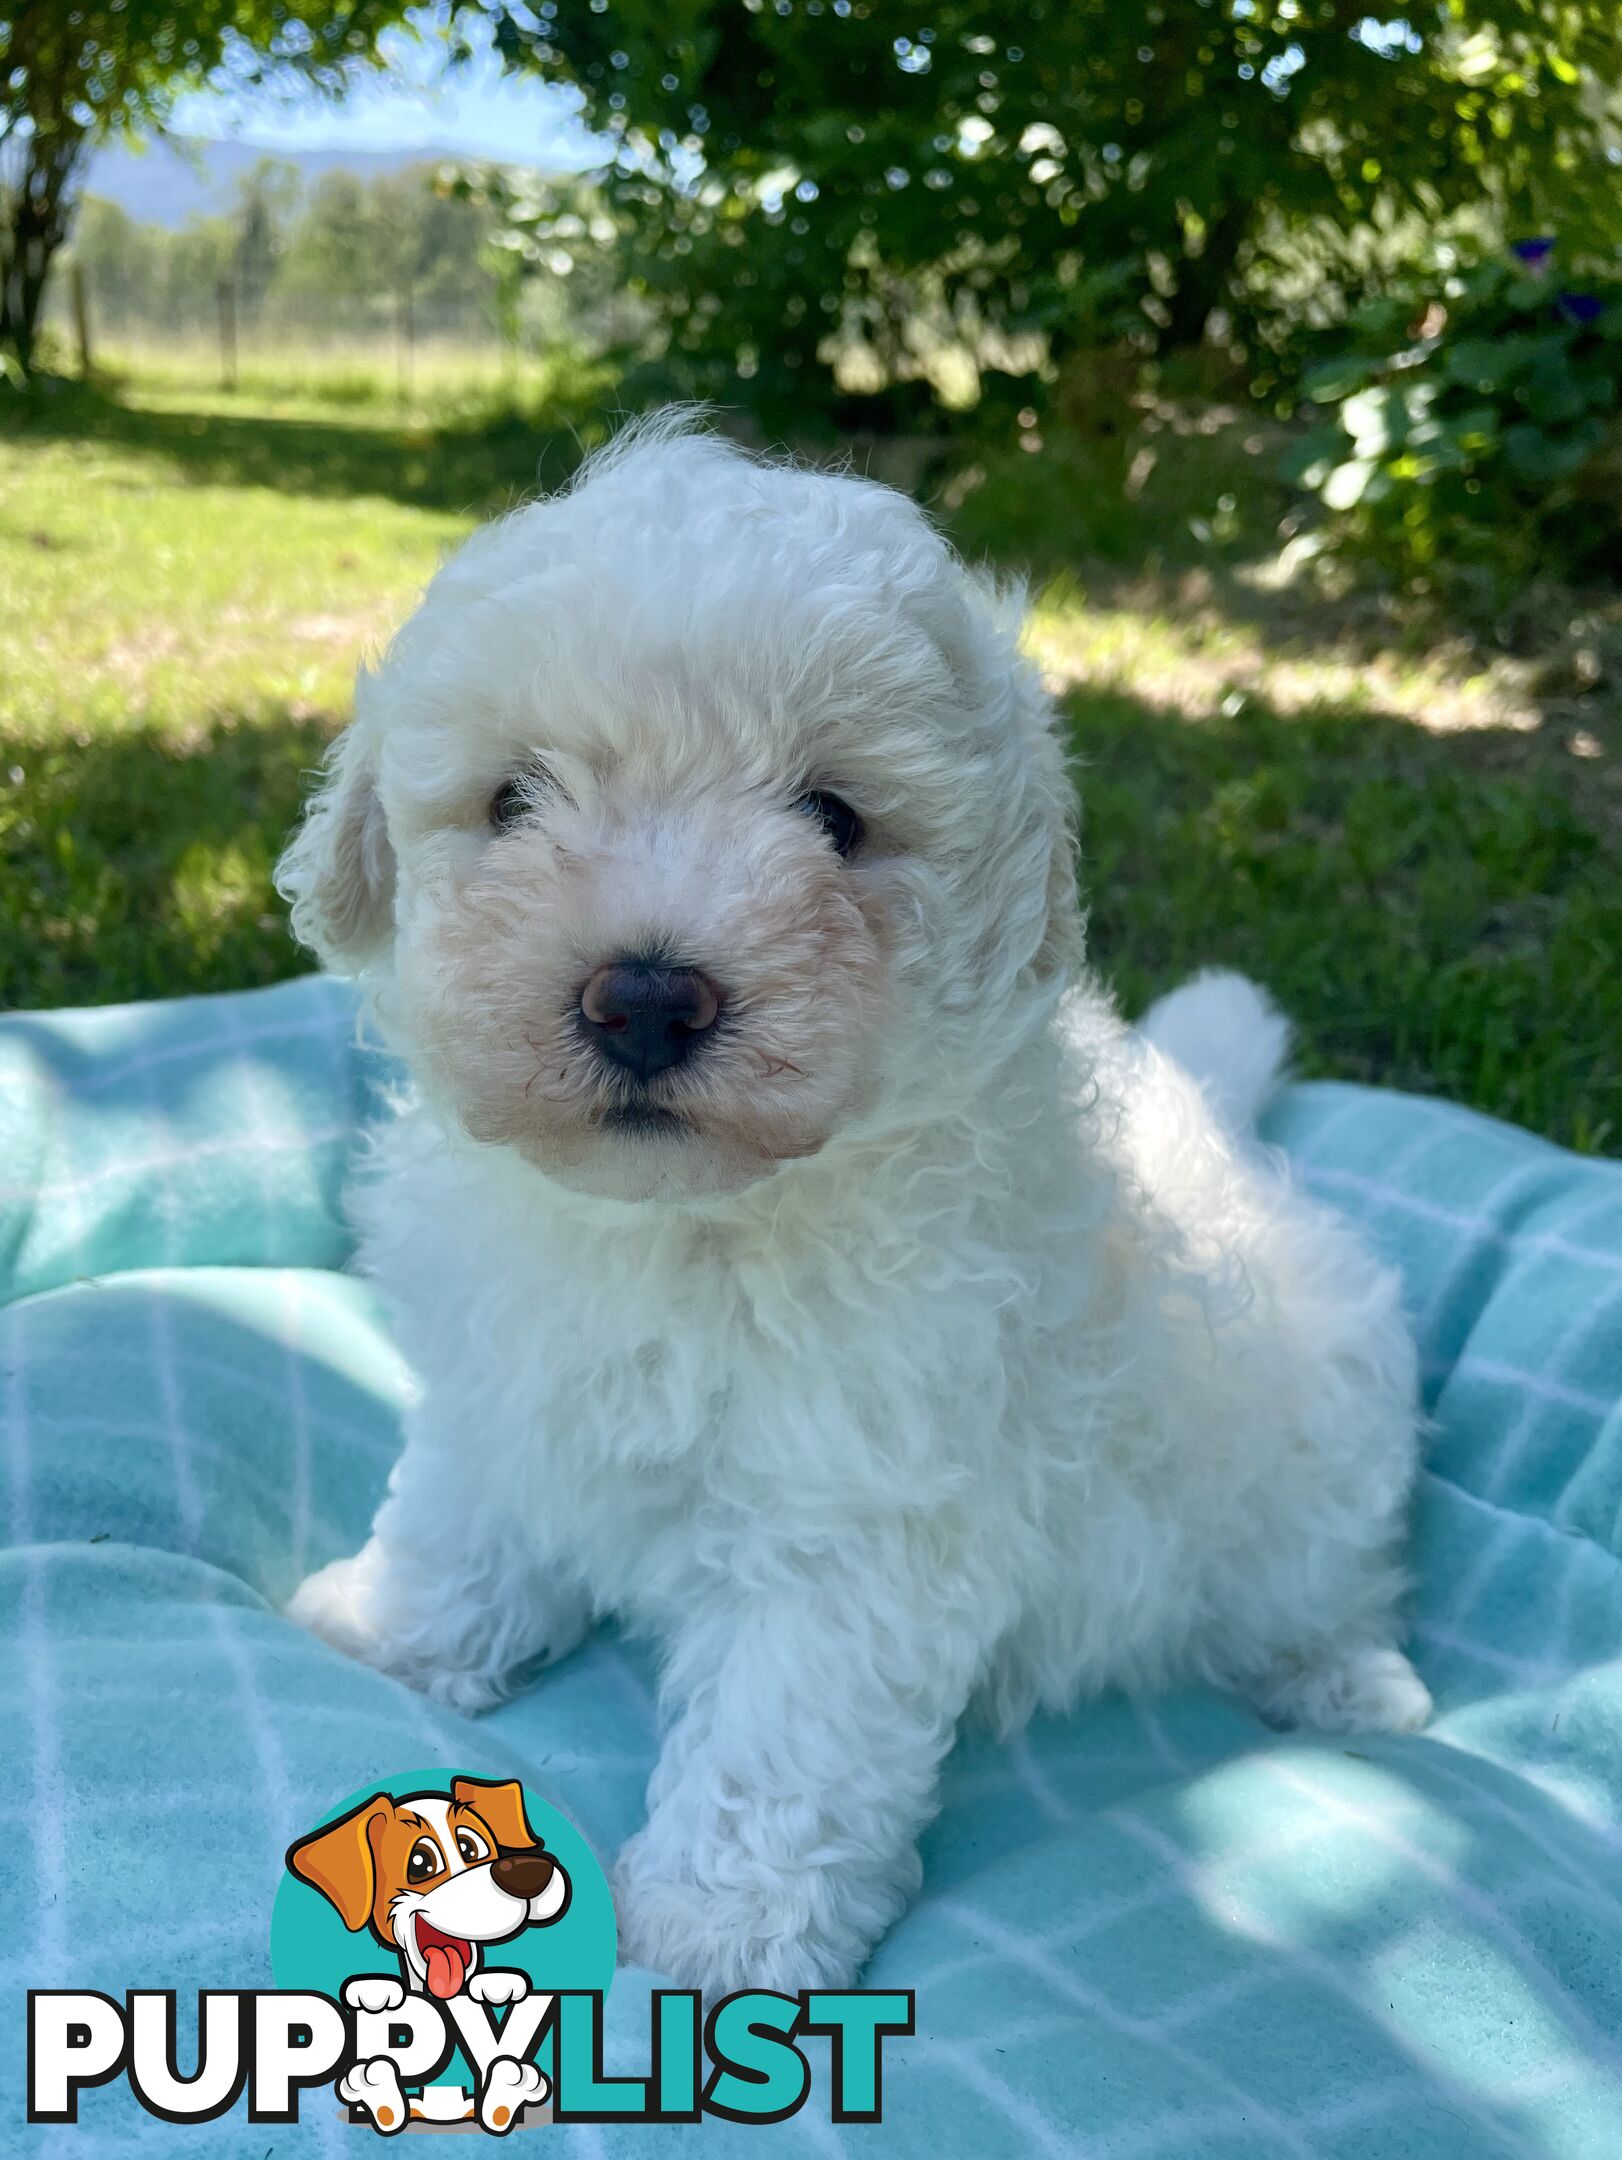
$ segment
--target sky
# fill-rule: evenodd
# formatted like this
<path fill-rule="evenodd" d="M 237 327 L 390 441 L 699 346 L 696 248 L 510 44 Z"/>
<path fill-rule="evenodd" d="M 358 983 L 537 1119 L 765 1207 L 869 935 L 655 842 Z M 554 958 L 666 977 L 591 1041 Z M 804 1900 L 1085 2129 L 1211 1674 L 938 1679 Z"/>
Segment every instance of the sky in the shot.
<path fill-rule="evenodd" d="M 424 9 L 417 33 L 405 29 L 386 35 L 387 70 L 358 77 L 341 102 L 306 92 L 227 86 L 186 96 L 176 109 L 170 126 L 175 134 L 248 142 L 272 151 L 453 149 L 469 155 L 556 168 L 582 167 L 596 161 L 595 139 L 578 119 L 576 95 L 565 87 L 523 77 L 505 78 L 488 46 L 468 67 L 447 70 L 442 18 Z"/>

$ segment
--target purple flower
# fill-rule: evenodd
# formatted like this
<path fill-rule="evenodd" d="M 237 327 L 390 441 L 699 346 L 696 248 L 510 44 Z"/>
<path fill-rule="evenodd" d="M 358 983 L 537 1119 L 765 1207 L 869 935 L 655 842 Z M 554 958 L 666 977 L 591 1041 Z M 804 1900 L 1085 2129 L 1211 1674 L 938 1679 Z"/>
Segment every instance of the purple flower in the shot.
<path fill-rule="evenodd" d="M 1558 296 L 1558 308 L 1573 324 L 1584 325 L 1593 323 L 1603 312 L 1604 302 L 1599 296 L 1577 292 L 1563 291 Z"/>
<path fill-rule="evenodd" d="M 1555 244 L 1553 236 L 1542 236 L 1514 243 L 1510 253 L 1534 277 L 1544 275 L 1549 267 Z"/>

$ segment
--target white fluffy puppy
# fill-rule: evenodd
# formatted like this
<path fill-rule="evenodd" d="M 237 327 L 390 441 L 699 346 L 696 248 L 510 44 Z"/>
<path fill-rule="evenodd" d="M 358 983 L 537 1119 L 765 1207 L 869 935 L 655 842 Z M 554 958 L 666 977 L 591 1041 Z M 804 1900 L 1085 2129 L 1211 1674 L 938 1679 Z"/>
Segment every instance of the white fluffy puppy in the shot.
<path fill-rule="evenodd" d="M 625 1954 L 702 1987 L 845 1985 L 913 1890 L 942 1758 L 971 1705 L 1005 1725 L 1092 1692 L 1198 1678 L 1244 1692 L 1268 1718 L 1337 1727 L 1418 1725 L 1429 1700 L 1398 1649 L 1399 1546 L 1416 1455 L 1415 1361 L 1392 1280 L 1343 1228 L 1230 1136 L 1276 1078 L 1284 1030 L 1248 984 L 1206 977 L 1133 1036 L 1082 973 L 1070 775 L 1013 613 L 968 575 L 914 504 L 877 485 L 759 462 L 673 421 L 624 437 L 568 490 L 485 529 L 444 568 L 374 674 L 281 874 L 299 935 L 331 966 L 357 972 L 419 1089 L 360 1196 L 365 1264 L 392 1300 L 425 1388 L 368 1544 L 303 1584 L 292 1612 L 338 1646 L 467 1711 L 611 1611 L 661 1639 L 666 1732 L 644 1827 L 621 1854 L 616 1888 Z"/>

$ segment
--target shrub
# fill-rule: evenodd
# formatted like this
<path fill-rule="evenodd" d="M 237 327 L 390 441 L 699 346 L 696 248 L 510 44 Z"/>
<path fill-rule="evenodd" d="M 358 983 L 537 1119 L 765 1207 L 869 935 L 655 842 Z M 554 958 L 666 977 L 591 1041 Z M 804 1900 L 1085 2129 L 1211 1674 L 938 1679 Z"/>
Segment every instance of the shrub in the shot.
<path fill-rule="evenodd" d="M 1531 242 L 1510 263 L 1486 262 L 1434 286 L 1370 302 L 1349 323 L 1350 349 L 1310 370 L 1302 385 L 1309 400 L 1334 412 L 1292 452 L 1292 475 L 1313 491 L 1329 514 L 1325 536 L 1331 545 L 1372 558 L 1405 581 L 1474 585 L 1492 600 L 1543 568 L 1577 576 L 1614 561 L 1622 527 L 1622 495 L 1615 485 L 1622 410 L 1622 278 L 1588 278 L 1574 291 L 1554 271 L 1551 243 Z"/>

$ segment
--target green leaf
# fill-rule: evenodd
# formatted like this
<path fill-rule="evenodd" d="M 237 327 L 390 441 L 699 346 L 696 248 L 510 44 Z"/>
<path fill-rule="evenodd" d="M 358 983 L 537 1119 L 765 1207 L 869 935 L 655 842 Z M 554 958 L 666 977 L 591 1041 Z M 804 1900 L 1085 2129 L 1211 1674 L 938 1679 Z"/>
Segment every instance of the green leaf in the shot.
<path fill-rule="evenodd" d="M 1302 376 L 1302 390 L 1305 397 L 1318 404 L 1339 404 L 1367 384 L 1378 364 L 1363 356 L 1347 354 L 1310 368 Z"/>
<path fill-rule="evenodd" d="M 1373 459 L 1355 458 L 1339 465 L 1330 473 L 1322 489 L 1322 498 L 1328 508 L 1338 511 L 1351 510 L 1361 502 L 1376 468 Z"/>

